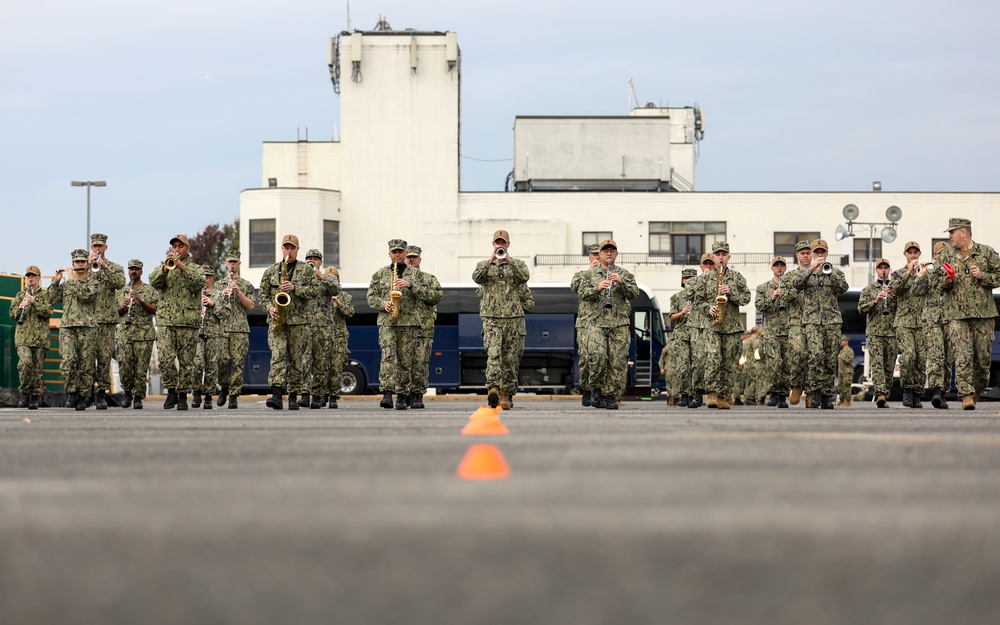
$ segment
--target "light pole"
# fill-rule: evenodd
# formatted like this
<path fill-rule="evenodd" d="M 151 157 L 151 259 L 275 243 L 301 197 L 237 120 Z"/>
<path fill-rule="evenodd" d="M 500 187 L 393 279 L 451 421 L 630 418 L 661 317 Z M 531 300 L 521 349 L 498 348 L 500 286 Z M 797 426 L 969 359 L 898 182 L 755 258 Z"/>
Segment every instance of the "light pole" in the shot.
<path fill-rule="evenodd" d="M 90 243 L 91 207 L 91 194 L 90 190 L 92 186 L 103 187 L 107 186 L 106 181 L 72 181 L 71 185 L 75 187 L 79 187 L 83 186 L 87 187 L 87 239 L 85 248 L 90 249 Z"/>
<path fill-rule="evenodd" d="M 847 227 L 840 225 L 836 228 L 835 237 L 838 241 L 855 236 L 853 229 L 854 225 L 863 226 L 868 226 L 870 231 L 868 252 L 869 260 L 869 283 L 874 279 L 873 252 L 876 227 L 882 227 L 880 237 L 883 242 L 890 243 L 897 238 L 897 223 L 901 220 L 902 212 L 900 208 L 894 205 L 889 207 L 885 214 L 887 222 L 858 222 L 853 220 L 858 218 L 860 212 L 857 206 L 853 204 L 849 204 L 844 207 L 842 214 L 847 221 Z"/>

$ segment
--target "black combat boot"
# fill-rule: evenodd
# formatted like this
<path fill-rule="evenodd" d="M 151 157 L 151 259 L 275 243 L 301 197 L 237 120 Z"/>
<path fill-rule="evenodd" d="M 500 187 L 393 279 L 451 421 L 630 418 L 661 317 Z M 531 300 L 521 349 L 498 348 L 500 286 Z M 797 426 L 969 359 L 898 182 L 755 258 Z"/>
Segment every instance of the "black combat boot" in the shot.
<path fill-rule="evenodd" d="M 383 397 L 380 401 L 380 407 L 384 409 L 392 409 L 393 405 L 392 392 L 388 391 L 383 391 Z"/>
<path fill-rule="evenodd" d="M 163 405 L 163 408 L 167 410 L 173 409 L 177 406 L 178 402 L 178 396 L 175 388 L 168 388 L 167 396 Z"/>
<path fill-rule="evenodd" d="M 609 410 L 615 410 L 619 409 L 618 403 L 617 399 L 612 396 L 604 396 L 604 407 Z"/>
<path fill-rule="evenodd" d="M 918 391 L 913 391 L 913 408 L 918 409 L 922 409 L 923 405 L 922 406 L 921 396 L 923 393 L 922 389 Z"/>
<path fill-rule="evenodd" d="M 397 393 L 395 407 L 396 410 L 406 410 L 409 406 L 408 399 L 408 395 L 403 393 Z"/>
<path fill-rule="evenodd" d="M 591 404 L 592 396 L 592 392 L 589 390 L 584 390 L 582 393 L 582 397 L 581 402 L 583 407 L 589 407 Z"/>
<path fill-rule="evenodd" d="M 132 406 L 133 397 L 131 391 L 125 391 L 123 395 L 123 399 L 121 403 L 120 407 L 124 408 L 128 408 Z"/>
<path fill-rule="evenodd" d="M 71 392 L 72 393 L 68 393 L 64 405 L 65 408 L 75 408 L 78 402 L 79 398 L 79 394 Z"/>
<path fill-rule="evenodd" d="M 78 400 L 75 405 L 75 411 L 82 411 L 86 410 L 87 402 L 86 398 L 80 396 Z"/>
<path fill-rule="evenodd" d="M 304 392 L 297 401 L 298 406 L 304 408 L 310 407 L 311 404 L 310 399 L 310 394 Z"/>
<path fill-rule="evenodd" d="M 778 400 L 775 406 L 780 409 L 789 409 L 789 404 L 787 401 L 787 396 L 782 394 L 778 395 Z"/>
<path fill-rule="evenodd" d="M 91 390 L 90 394 L 86 399 L 86 403 L 85 407 L 89 407 L 95 404 L 95 395 L 93 390 Z"/>
<path fill-rule="evenodd" d="M 909 408 L 914 408 L 913 401 L 913 391 L 906 389 L 903 392 L 902 406 Z"/>
<path fill-rule="evenodd" d="M 319 396 L 313 394 L 309 406 L 310 409 L 320 409 L 325 402 L 325 397 Z"/>
<path fill-rule="evenodd" d="M 266 400 L 266 406 L 280 411 L 283 407 L 281 388 L 279 387 L 272 387 L 272 396 Z"/>
<path fill-rule="evenodd" d="M 238 409 L 238 395 L 230 394 L 228 397 L 228 409 Z"/>
<path fill-rule="evenodd" d="M 687 408 L 692 409 L 696 409 L 703 405 L 703 398 L 702 394 L 699 389 L 691 398 L 688 403 Z"/>
<path fill-rule="evenodd" d="M 422 399 L 423 393 L 419 392 L 415 392 L 411 394 L 409 404 L 411 409 L 424 409 L 425 407 Z"/>
<path fill-rule="evenodd" d="M 191 408 L 199 408 L 202 403 L 202 395 L 200 391 L 194 390 L 192 395 Z"/>
<path fill-rule="evenodd" d="M 809 407 L 817 409 L 821 408 L 823 399 L 823 395 L 818 392 L 813 392 L 811 395 L 810 403 Z"/>
<path fill-rule="evenodd" d="M 226 401 L 228 393 L 228 387 L 221 387 L 220 394 L 217 400 L 216 405 L 220 407 L 224 405 Z"/>
<path fill-rule="evenodd" d="M 328 402 L 329 398 L 328 396 L 324 395 L 323 394 L 320 398 L 320 408 L 322 408 L 326 406 Z"/>
<path fill-rule="evenodd" d="M 605 408 L 604 404 L 605 400 L 601 389 L 593 389 L 591 393 L 591 401 L 590 406 L 594 408 Z"/>
<path fill-rule="evenodd" d="M 948 405 L 940 388 L 934 388 L 932 397 L 931 402 L 934 408 L 939 409 L 948 409 Z"/>
<path fill-rule="evenodd" d="M 834 405 L 832 399 L 832 395 L 826 394 L 821 395 L 821 409 L 834 409 Z"/>
<path fill-rule="evenodd" d="M 213 408 L 212 401 L 212 397 L 209 393 L 204 396 L 204 400 L 202 408 L 205 410 L 209 410 Z"/>
<path fill-rule="evenodd" d="M 767 402 L 767 406 L 772 407 L 777 407 L 779 401 L 780 395 L 774 391 L 771 391 L 769 398 Z"/>
<path fill-rule="evenodd" d="M 133 400 L 132 404 L 132 408 L 137 410 L 141 410 L 143 407 L 142 399 L 137 397 Z"/>
<path fill-rule="evenodd" d="M 289 399 L 288 410 L 299 410 L 300 406 L 298 402 L 296 393 L 289 393 Z"/>
<path fill-rule="evenodd" d="M 177 410 L 185 411 L 188 410 L 187 393 L 180 391 L 177 394 Z"/>
<path fill-rule="evenodd" d="M 331 395 L 329 398 L 328 407 L 331 409 L 338 409 L 338 397 L 335 395 Z"/>
<path fill-rule="evenodd" d="M 108 410 L 108 405 L 106 399 L 106 392 L 103 390 L 97 390 L 95 400 L 96 410 Z"/>
<path fill-rule="evenodd" d="M 682 394 L 679 399 L 674 405 L 682 408 L 687 407 L 689 400 L 689 395 Z"/>
<path fill-rule="evenodd" d="M 19 408 L 27 408 L 29 404 L 30 400 L 30 395 L 26 392 L 22 392 L 19 399 L 17 406 Z"/>
<path fill-rule="evenodd" d="M 39 408 L 40 398 L 38 395 L 32 395 L 29 400 L 28 407 L 29 410 L 36 410 Z"/>

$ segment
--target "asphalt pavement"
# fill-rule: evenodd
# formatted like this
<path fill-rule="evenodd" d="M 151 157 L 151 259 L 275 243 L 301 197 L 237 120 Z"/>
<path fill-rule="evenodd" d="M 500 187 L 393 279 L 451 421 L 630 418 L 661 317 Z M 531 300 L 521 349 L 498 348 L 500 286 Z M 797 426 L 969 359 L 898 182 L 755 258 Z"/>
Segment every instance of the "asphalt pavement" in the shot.
<path fill-rule="evenodd" d="M 618 411 L 583 408 L 577 399 L 519 397 L 514 410 L 499 415 L 509 435 L 465 436 L 460 433 L 483 398 L 430 398 L 424 411 L 380 410 L 377 397 L 343 400 L 338 410 L 270 411 L 260 398 L 242 398 L 240 410 L 163 411 L 154 399 L 142 410 L 0 409 L 0 624 L 157 623 L 547 623 L 974 624 L 1000 622 L 1000 404 L 982 403 L 976 411 L 884 409 L 865 404 L 829 411 L 739 406 L 727 411 L 668 407 L 664 401 L 629 401 Z M 494 444 L 511 472 L 504 480 L 461 480 L 455 472 L 473 444 Z"/>

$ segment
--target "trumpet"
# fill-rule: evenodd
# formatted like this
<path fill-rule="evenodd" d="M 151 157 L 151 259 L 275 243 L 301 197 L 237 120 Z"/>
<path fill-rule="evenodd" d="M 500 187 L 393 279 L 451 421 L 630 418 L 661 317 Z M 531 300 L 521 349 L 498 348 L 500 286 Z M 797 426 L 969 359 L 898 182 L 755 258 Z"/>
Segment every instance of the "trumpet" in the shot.
<path fill-rule="evenodd" d="M 164 261 L 163 265 L 166 269 L 171 270 L 176 267 L 176 257 L 170 256 Z"/>
<path fill-rule="evenodd" d="M 280 332 L 283 328 L 287 308 L 292 300 L 289 293 L 284 291 L 280 291 L 273 296 L 273 302 L 276 308 L 274 320 L 272 328 L 276 332 Z M 288 280 L 288 266 L 289 256 L 287 255 L 283 258 L 280 276 L 279 286 Z"/>
<path fill-rule="evenodd" d="M 821 264 L 821 272 L 826 275 L 830 275 L 833 270 L 833 266 L 830 262 L 826 261 Z"/>
<path fill-rule="evenodd" d="M 507 248 L 499 247 L 494 249 L 494 255 L 497 260 L 503 260 L 507 259 L 508 255 Z"/>
<path fill-rule="evenodd" d="M 718 314 L 713 323 L 720 326 L 723 325 L 725 315 L 725 311 L 728 303 L 728 298 L 725 294 L 721 293 L 725 272 L 725 268 L 717 269 L 718 283 L 717 295 L 715 299 L 715 305 L 718 311 Z"/>
<path fill-rule="evenodd" d="M 101 268 L 100 265 L 99 260 L 95 260 L 91 263 L 90 267 L 91 271 L 95 272 L 99 272 Z"/>
<path fill-rule="evenodd" d="M 390 320 L 393 323 L 399 322 L 398 321 L 401 309 L 401 302 L 402 292 L 395 289 L 394 283 L 398 275 L 397 270 L 397 263 L 393 262 L 390 277 L 390 294 L 392 303 L 391 307 Z"/>

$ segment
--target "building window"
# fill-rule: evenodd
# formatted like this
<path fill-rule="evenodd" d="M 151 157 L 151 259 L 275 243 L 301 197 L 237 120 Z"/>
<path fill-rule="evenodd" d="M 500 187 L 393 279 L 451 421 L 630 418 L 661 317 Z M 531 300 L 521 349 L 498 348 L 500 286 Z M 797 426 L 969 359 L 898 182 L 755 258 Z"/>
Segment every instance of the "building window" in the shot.
<path fill-rule="evenodd" d="M 582 232 L 582 251 L 583 255 L 589 255 L 589 246 L 593 244 L 599 244 L 603 241 L 609 239 L 613 239 L 613 232 L 595 232 Z"/>
<path fill-rule="evenodd" d="M 794 257 L 796 244 L 800 241 L 812 241 L 820 238 L 820 232 L 774 232 L 774 255 L 787 257 L 789 258 Z"/>
<path fill-rule="evenodd" d="M 701 255 L 710 249 L 716 241 L 724 241 L 726 237 L 726 222 L 649 222 L 649 254 L 669 256 L 671 264 L 680 264 L 695 265 L 699 264 Z"/>
<path fill-rule="evenodd" d="M 853 243 L 853 260 L 856 262 L 867 262 L 876 260 L 882 257 L 882 242 L 880 238 L 869 239 L 855 237 Z"/>
<path fill-rule="evenodd" d="M 323 235 L 323 257 L 325 266 L 332 266 L 339 267 L 339 221 L 324 220 Z"/>
<path fill-rule="evenodd" d="M 250 230 L 249 234 L 250 246 L 250 252 L 249 267 L 265 267 L 275 263 L 276 247 L 276 219 L 269 219 L 249 220 Z"/>
<path fill-rule="evenodd" d="M 930 262 L 932 259 L 934 247 L 941 242 L 951 245 L 950 238 L 932 238 L 931 242 L 931 246 L 930 250 L 924 251 L 922 255 L 927 255 L 925 262 Z"/>

